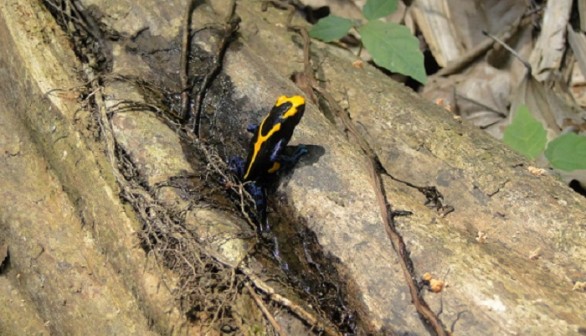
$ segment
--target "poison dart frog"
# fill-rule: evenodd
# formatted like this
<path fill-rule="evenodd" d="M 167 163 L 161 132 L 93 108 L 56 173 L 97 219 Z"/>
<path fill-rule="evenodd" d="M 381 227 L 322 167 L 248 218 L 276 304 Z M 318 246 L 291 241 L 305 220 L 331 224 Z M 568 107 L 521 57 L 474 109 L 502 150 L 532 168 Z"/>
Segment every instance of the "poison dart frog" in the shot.
<path fill-rule="evenodd" d="M 300 96 L 280 96 L 267 116 L 261 121 L 260 125 L 251 124 L 246 129 L 253 134 L 249 147 L 246 161 L 239 157 L 231 158 L 229 164 L 230 169 L 245 182 L 252 182 L 247 184 L 247 191 L 253 196 L 258 211 L 262 213 L 266 207 L 266 199 L 264 186 L 279 169 L 291 167 L 307 152 L 306 146 L 300 145 L 291 156 L 284 155 L 283 151 L 292 137 L 295 128 L 303 117 L 305 106 L 305 99 Z"/>

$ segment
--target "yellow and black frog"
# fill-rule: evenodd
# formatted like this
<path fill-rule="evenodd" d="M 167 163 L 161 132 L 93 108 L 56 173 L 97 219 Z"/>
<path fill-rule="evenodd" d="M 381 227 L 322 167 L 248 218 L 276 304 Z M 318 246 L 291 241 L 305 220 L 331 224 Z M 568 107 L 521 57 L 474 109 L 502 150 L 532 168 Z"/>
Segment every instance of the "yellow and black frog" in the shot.
<path fill-rule="evenodd" d="M 304 98 L 300 96 L 280 96 L 268 115 L 264 117 L 260 124 L 251 124 L 246 129 L 253 134 L 249 147 L 246 162 L 240 157 L 231 158 L 229 164 L 230 169 L 241 179 L 245 182 L 252 182 L 247 184 L 247 191 L 254 197 L 258 211 L 264 213 L 266 205 L 265 185 L 275 173 L 281 169 L 292 167 L 307 151 L 304 145 L 299 145 L 294 153 L 290 156 L 284 155 L 284 150 L 291 138 L 296 127 L 304 114 L 305 104 Z"/>

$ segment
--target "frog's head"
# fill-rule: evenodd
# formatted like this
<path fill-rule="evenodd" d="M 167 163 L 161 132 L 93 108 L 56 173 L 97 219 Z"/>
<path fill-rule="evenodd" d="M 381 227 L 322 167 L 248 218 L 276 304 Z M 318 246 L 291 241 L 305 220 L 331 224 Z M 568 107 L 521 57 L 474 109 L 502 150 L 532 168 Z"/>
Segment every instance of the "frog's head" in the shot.
<path fill-rule="evenodd" d="M 263 178 L 266 174 L 271 174 L 278 170 L 280 166 L 279 160 L 283 149 L 285 148 L 292 136 L 294 130 L 304 114 L 305 104 L 304 98 L 300 96 L 280 96 L 269 113 L 263 120 L 255 132 L 250 145 L 243 178 L 245 180 L 257 180 Z"/>
<path fill-rule="evenodd" d="M 275 108 L 280 108 L 283 112 L 282 117 L 285 118 L 294 117 L 300 115 L 299 118 L 300 119 L 304 112 L 305 106 L 305 99 L 301 96 L 294 96 L 290 97 L 284 96 L 280 96 L 277 100 L 275 104 Z"/>

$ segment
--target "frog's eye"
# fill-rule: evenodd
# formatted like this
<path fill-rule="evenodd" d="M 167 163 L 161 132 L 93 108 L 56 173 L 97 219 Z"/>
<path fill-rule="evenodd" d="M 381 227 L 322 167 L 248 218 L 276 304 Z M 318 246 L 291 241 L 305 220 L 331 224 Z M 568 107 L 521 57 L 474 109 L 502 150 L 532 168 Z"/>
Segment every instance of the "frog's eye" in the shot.
<path fill-rule="evenodd" d="M 297 114 L 301 114 L 304 112 L 305 102 L 304 98 L 300 96 L 294 96 L 290 97 L 282 96 L 277 99 L 275 107 L 281 109 L 282 113 L 282 118 L 285 119 L 296 116 Z"/>

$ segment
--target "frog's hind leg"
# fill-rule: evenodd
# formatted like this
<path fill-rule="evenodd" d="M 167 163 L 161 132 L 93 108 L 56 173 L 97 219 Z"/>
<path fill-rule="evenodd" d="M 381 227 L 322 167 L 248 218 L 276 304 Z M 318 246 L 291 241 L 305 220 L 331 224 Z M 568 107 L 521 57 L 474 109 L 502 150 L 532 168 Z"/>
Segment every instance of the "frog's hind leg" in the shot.
<path fill-rule="evenodd" d="M 286 169 L 290 169 L 294 167 L 301 158 L 303 156 L 307 154 L 308 150 L 306 146 L 304 145 L 298 145 L 295 151 L 292 155 L 280 155 L 278 159 L 279 163 L 280 162 L 282 167 Z"/>

